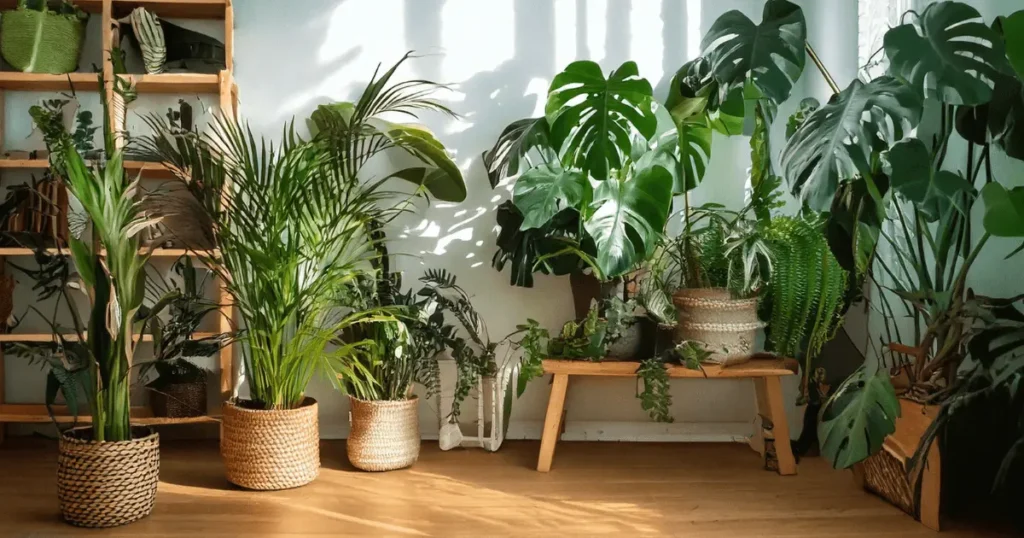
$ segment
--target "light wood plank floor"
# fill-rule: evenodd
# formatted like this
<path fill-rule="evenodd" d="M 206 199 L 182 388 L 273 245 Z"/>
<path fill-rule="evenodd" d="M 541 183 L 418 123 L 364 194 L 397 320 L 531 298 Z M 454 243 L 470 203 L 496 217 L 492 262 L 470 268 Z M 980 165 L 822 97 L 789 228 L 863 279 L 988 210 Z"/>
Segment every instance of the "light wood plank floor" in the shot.
<path fill-rule="evenodd" d="M 560 443 L 552 471 L 548 475 L 535 472 L 538 442 L 510 442 L 497 454 L 474 450 L 438 451 L 435 442 L 424 442 L 420 461 L 411 469 L 383 474 L 362 473 L 351 468 L 344 455 L 344 441 L 325 442 L 322 447 L 323 470 L 319 479 L 307 487 L 282 492 L 249 492 L 230 487 L 224 479 L 215 441 L 168 441 L 162 448 L 162 469 L 157 506 L 151 516 L 134 524 L 100 533 L 73 528 L 59 521 L 54 484 L 56 444 L 42 439 L 9 439 L 0 448 L 0 536 L 31 537 L 76 535 L 213 537 L 218 536 L 425 536 L 660 535 L 714 537 L 759 536 L 816 537 L 936 537 L 897 509 L 855 488 L 850 474 L 832 471 L 820 458 L 803 460 L 798 477 L 783 477 L 760 469 L 757 455 L 743 445 L 693 444 Z M 954 526 L 943 537 L 994 536 Z"/>

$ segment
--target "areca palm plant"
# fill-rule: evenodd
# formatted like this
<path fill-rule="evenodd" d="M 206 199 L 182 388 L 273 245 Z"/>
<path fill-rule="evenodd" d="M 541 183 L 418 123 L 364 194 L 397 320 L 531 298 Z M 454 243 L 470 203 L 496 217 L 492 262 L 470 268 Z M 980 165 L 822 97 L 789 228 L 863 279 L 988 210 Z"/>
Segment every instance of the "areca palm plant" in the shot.
<path fill-rule="evenodd" d="M 384 182 L 395 176 L 419 185 L 413 196 L 426 191 L 443 200 L 460 201 L 466 196 L 461 174 L 438 141 L 423 127 L 386 121 L 380 115 L 391 113 L 414 115 L 421 110 L 451 112 L 428 96 L 438 85 L 421 80 L 388 84 L 408 55 L 389 70 L 375 75 L 358 102 L 321 106 L 310 120 L 315 135 L 307 140 L 297 135 L 292 125 L 286 127 L 279 143 L 259 139 L 246 127 L 228 118 L 217 119 L 207 134 L 177 131 L 156 115 L 146 119 L 156 134 L 143 143 L 147 151 L 157 154 L 195 195 L 176 210 L 208 220 L 219 256 L 206 256 L 208 264 L 222 276 L 245 325 L 243 353 L 251 399 L 262 409 L 287 409 L 301 406 L 307 385 L 319 370 L 340 388 L 376 383 L 362 361 L 372 342 L 341 339 L 354 326 L 370 323 L 394 323 L 396 310 L 389 307 L 353 308 L 348 291 L 369 275 L 376 252 L 372 230 L 375 223 L 387 223 L 411 206 L 393 201 L 396 193 L 384 189 Z M 418 163 L 375 181 L 363 181 L 362 168 L 375 156 L 394 150 L 406 152 Z"/>

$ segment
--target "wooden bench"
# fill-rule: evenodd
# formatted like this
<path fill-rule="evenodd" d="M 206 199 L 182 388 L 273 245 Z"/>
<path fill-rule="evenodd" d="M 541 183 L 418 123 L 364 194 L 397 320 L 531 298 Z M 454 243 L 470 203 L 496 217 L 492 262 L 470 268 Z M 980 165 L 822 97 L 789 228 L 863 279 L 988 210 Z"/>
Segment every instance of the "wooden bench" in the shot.
<path fill-rule="evenodd" d="M 757 399 L 758 413 L 772 424 L 779 475 L 793 475 L 797 472 L 795 459 L 792 452 L 781 384 L 781 377 L 796 374 L 795 362 L 781 359 L 755 359 L 748 362 L 728 367 L 710 365 L 704 367 L 703 371 L 690 369 L 676 365 L 666 366 L 670 378 L 717 379 L 751 378 L 754 382 Z M 543 372 L 554 374 L 543 431 L 537 470 L 544 473 L 550 470 L 556 445 L 561 433 L 564 403 L 570 376 L 636 377 L 638 362 L 595 362 L 560 360 L 543 360 Z"/>

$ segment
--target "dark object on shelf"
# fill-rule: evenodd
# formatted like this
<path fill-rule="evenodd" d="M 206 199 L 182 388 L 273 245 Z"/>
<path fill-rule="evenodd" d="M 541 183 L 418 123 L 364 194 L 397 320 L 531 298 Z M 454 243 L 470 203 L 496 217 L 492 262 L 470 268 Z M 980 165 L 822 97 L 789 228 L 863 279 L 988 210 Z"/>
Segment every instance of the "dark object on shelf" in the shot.
<path fill-rule="evenodd" d="M 65 521 L 77 526 L 99 528 L 113 527 L 134 522 L 150 514 L 155 501 L 159 479 L 159 435 L 147 427 L 132 427 L 132 440 L 116 442 L 94 442 L 91 426 L 65 431 L 60 437 L 57 476 L 57 490 L 61 513 Z"/>
<path fill-rule="evenodd" d="M 158 417 L 183 418 L 202 416 L 206 414 L 207 408 L 207 372 L 183 359 L 167 362 L 158 362 L 155 367 L 160 376 L 147 386 L 152 390 L 150 397 L 150 402 L 154 415 Z"/>
<path fill-rule="evenodd" d="M 56 180 L 42 180 L 32 186 L 24 185 L 12 188 L 4 205 L 9 211 L 5 221 L 0 223 L 3 232 L 15 234 L 25 232 L 36 234 L 44 237 L 55 244 L 66 245 L 69 237 L 68 214 L 68 193 L 63 183 Z M 0 215 L 7 212 L 0 210 Z"/>
<path fill-rule="evenodd" d="M 9 65 L 19 71 L 31 73 L 65 74 L 76 71 L 85 34 L 85 28 L 88 15 L 69 2 L 62 2 L 56 11 L 49 9 L 46 0 L 19 0 L 17 9 L 3 12 L 0 18 L 0 53 Z"/>
<path fill-rule="evenodd" d="M 15 283 L 13 276 L 4 274 L 0 274 L 0 333 L 4 332 L 8 329 L 7 322 L 13 312 L 13 291 Z"/>
<path fill-rule="evenodd" d="M 159 23 L 162 30 L 166 56 L 166 62 L 161 71 L 184 71 L 196 73 L 217 73 L 226 68 L 226 52 L 224 44 L 215 38 L 206 35 L 174 24 L 159 18 Z M 145 57 L 150 46 L 147 42 L 144 49 L 131 25 L 123 25 L 122 39 L 127 35 L 131 40 L 132 44 L 142 52 L 149 73 L 151 68 Z"/>

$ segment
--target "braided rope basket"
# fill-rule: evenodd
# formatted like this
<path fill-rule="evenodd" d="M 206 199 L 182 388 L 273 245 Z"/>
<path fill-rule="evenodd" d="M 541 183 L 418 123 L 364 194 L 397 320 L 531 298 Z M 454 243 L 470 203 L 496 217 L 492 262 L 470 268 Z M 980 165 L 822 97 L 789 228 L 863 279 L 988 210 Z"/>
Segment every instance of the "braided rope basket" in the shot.
<path fill-rule="evenodd" d="M 220 449 L 225 468 L 227 479 L 232 483 L 248 489 L 259 490 L 278 490 L 299 487 L 313 481 L 318 476 L 320 468 L 318 414 L 318 405 L 314 399 L 307 397 L 299 408 L 284 410 L 267 410 L 246 408 L 229 401 L 225 403 L 222 424 Z"/>
<path fill-rule="evenodd" d="M 155 416 L 162 417 L 177 418 L 196 417 L 204 415 L 207 409 L 207 383 L 204 378 L 197 381 L 170 384 L 158 391 L 154 391 L 150 396 L 150 402 Z"/>
<path fill-rule="evenodd" d="M 420 450 L 420 439 L 418 415 L 418 397 L 400 401 L 365 401 L 350 396 L 351 412 L 350 411 L 351 428 L 347 443 L 347 451 L 349 460 L 356 468 L 367 471 L 387 471 L 409 467 L 417 461 Z"/>
<path fill-rule="evenodd" d="M 57 489 L 60 508 L 63 519 L 76 526 L 99 528 L 119 526 L 136 521 L 150 514 L 155 502 L 159 477 L 159 435 L 148 428 L 132 427 L 133 440 L 117 442 L 102 442 L 92 441 L 92 427 L 81 427 L 64 432 L 60 439 L 57 474 Z"/>
<path fill-rule="evenodd" d="M 733 299 L 729 291 L 721 288 L 695 288 L 691 289 L 680 289 L 673 294 L 673 301 L 679 313 L 677 329 L 675 337 L 676 342 L 692 341 L 702 343 L 707 351 L 711 352 L 708 362 L 715 364 L 732 365 L 747 361 L 753 352 L 757 331 L 765 325 L 757 317 L 758 300 L 754 298 L 744 299 Z"/>

